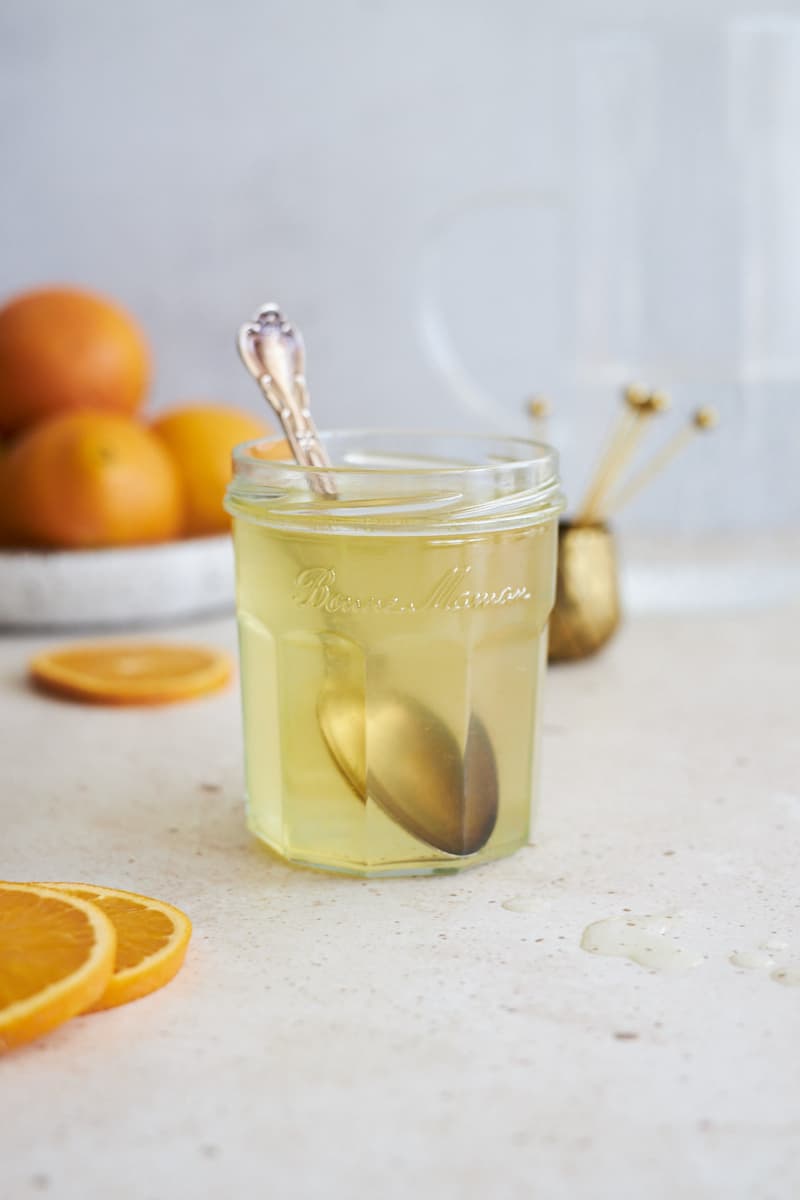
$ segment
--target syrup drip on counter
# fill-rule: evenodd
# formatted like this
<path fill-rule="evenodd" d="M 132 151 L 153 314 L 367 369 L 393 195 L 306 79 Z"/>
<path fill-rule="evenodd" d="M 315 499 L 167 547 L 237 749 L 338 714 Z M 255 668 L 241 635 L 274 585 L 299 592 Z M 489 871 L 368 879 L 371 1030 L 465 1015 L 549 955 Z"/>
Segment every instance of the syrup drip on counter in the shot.
<path fill-rule="evenodd" d="M 543 911 L 549 907 L 549 902 L 537 896 L 530 896 L 520 895 L 511 898 L 502 903 L 502 908 L 511 912 L 520 913 L 535 913 Z"/>
<path fill-rule="evenodd" d="M 800 965 L 791 967 L 781 967 L 771 972 L 770 978 L 777 983 L 789 987 L 800 987 Z"/>
<path fill-rule="evenodd" d="M 784 952 L 790 948 L 788 943 L 778 939 L 772 939 L 761 943 L 757 949 L 752 951 L 735 951 L 729 957 L 729 962 L 736 967 L 752 970 L 759 970 L 769 972 L 770 979 L 786 987 L 800 987 L 800 964 L 786 962 Z"/>
<path fill-rule="evenodd" d="M 676 939 L 676 918 L 674 914 L 649 915 L 625 914 L 591 923 L 583 932 L 580 948 L 591 954 L 625 958 L 652 971 L 673 972 L 695 967 L 704 961 L 702 955 L 679 944 Z"/>
<path fill-rule="evenodd" d="M 763 947 L 755 951 L 736 951 L 729 956 L 729 962 L 734 966 L 750 970 L 770 969 L 775 966 L 775 961 L 771 954 Z"/>

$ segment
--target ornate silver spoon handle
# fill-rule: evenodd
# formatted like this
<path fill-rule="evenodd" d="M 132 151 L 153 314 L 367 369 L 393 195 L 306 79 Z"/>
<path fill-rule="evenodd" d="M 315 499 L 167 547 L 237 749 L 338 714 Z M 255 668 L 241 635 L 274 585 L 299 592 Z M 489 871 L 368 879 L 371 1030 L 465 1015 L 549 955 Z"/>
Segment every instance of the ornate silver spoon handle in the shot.
<path fill-rule="evenodd" d="M 333 479 L 326 469 L 332 466 L 320 439 L 310 412 L 308 391 L 305 379 L 305 357 L 303 340 L 299 330 L 283 317 L 278 305 L 269 303 L 261 307 L 253 319 L 241 327 L 238 337 L 238 349 L 243 362 L 278 418 L 296 461 L 300 466 L 319 468 L 309 475 L 309 486 L 320 495 L 335 498 L 337 494 Z"/>

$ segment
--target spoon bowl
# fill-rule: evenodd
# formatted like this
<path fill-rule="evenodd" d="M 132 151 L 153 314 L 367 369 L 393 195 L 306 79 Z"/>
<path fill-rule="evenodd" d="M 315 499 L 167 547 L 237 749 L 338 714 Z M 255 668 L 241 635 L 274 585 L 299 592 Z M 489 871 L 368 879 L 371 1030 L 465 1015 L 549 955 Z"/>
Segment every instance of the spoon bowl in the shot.
<path fill-rule="evenodd" d="M 486 728 L 476 714 L 471 716 L 464 751 L 450 728 L 423 704 L 409 696 L 391 691 L 370 695 L 368 703 L 359 688 L 326 685 L 318 702 L 318 717 L 325 742 L 340 771 L 362 802 L 371 797 L 387 815 L 417 838 L 440 851 L 460 857 L 474 854 L 485 845 L 494 830 L 498 808 L 498 783 L 495 757 Z"/>

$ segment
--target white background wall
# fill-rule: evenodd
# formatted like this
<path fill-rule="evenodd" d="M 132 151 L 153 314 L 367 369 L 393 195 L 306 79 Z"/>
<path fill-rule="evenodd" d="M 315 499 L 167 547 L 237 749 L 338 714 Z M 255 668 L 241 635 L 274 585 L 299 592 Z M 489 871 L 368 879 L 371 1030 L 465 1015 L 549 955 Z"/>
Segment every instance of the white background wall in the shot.
<path fill-rule="evenodd" d="M 574 0 L 555 5 L 533 0 L 282 0 L 137 0 L 5 0 L 0 9 L 0 113 L 2 152 L 0 287 L 5 295 L 36 282 L 71 281 L 102 289 L 129 305 L 146 326 L 158 357 L 153 407 L 192 397 L 219 398 L 257 409 L 260 401 L 232 352 L 235 328 L 263 298 L 278 298 L 306 332 L 314 401 L 320 425 L 363 423 L 524 427 L 522 397 L 544 387 L 557 405 L 551 434 L 563 451 L 567 490 L 576 498 L 612 417 L 619 383 L 632 377 L 670 388 L 678 411 L 713 400 L 723 411 L 724 429 L 688 454 L 630 513 L 629 522 L 643 528 L 701 529 L 800 525 L 800 39 L 786 24 L 800 9 L 787 3 L 765 32 L 754 29 L 774 8 L 725 0 Z M 437 375 L 420 330 L 424 254 L 438 309 L 485 407 L 471 407 Z"/>

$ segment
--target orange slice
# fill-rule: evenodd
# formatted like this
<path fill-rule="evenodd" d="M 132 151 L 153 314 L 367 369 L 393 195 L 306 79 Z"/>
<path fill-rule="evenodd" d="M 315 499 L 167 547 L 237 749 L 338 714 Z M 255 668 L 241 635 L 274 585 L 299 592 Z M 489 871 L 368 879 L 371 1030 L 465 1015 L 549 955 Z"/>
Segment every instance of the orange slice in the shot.
<path fill-rule="evenodd" d="M 116 936 L 112 922 L 99 908 L 83 899 L 38 885 L 0 882 L 0 1051 L 36 1038 L 63 1023 L 93 1004 L 103 995 L 111 979 L 116 949 Z"/>
<path fill-rule="evenodd" d="M 29 664 L 29 672 L 34 682 L 46 690 L 80 701 L 111 705 L 155 705 L 190 699 L 219 689 L 229 682 L 232 672 L 231 662 L 227 655 L 210 647 L 163 643 L 111 643 L 99 642 L 57 648 L 35 657 Z"/>
<path fill-rule="evenodd" d="M 114 972 L 103 993 L 88 1010 L 97 1011 L 121 1005 L 145 996 L 168 983 L 179 970 L 184 960 L 192 930 L 190 919 L 181 911 L 167 903 L 131 892 L 78 883 L 54 883 L 47 886 L 96 905 L 111 922 L 116 932 L 117 942 Z"/>
<path fill-rule="evenodd" d="M 250 456 L 264 460 L 281 461 L 285 460 L 290 462 L 294 461 L 290 445 L 286 439 L 270 444 L 258 443 L 252 446 L 249 451 Z"/>

